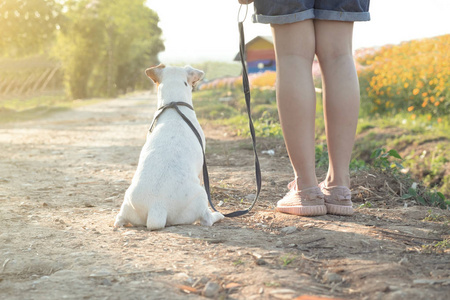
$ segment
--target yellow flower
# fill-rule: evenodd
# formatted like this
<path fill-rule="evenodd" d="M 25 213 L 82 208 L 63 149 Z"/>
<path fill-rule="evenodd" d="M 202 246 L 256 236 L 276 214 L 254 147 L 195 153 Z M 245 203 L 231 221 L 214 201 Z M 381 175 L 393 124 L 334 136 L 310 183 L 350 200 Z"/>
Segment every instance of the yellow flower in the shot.
<path fill-rule="evenodd" d="M 414 106 L 410 106 L 409 108 L 408 106 L 408 111 L 411 112 L 414 108 Z"/>
<path fill-rule="evenodd" d="M 420 90 L 417 88 L 416 87 L 413 91 L 413 95 L 415 95 L 419 94 Z"/>
<path fill-rule="evenodd" d="M 413 114 L 411 116 L 411 120 L 415 120 L 416 116 L 417 115 Z"/>

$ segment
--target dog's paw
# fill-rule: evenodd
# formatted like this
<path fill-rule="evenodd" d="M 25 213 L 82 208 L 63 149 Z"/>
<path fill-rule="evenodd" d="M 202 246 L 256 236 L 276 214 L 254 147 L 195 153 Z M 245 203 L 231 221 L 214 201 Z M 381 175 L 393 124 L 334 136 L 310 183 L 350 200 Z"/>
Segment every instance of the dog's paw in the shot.
<path fill-rule="evenodd" d="M 116 219 L 114 223 L 114 229 L 117 230 L 119 228 L 124 227 L 124 225 L 128 222 L 124 220 L 126 219 L 123 219 L 119 214 L 116 218 Z"/>
<path fill-rule="evenodd" d="M 211 226 L 218 221 L 219 221 L 225 217 L 219 212 L 214 212 L 212 213 L 208 210 L 204 217 L 200 220 L 200 224 L 204 226 Z"/>
<path fill-rule="evenodd" d="M 223 214 L 219 212 L 213 212 L 212 215 L 212 219 L 213 223 L 217 222 L 225 218 Z"/>

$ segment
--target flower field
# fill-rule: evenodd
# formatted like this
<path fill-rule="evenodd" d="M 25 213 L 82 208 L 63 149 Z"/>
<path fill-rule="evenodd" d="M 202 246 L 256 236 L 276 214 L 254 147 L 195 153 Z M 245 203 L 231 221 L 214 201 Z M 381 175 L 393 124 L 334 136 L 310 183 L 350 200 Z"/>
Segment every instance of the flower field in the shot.
<path fill-rule="evenodd" d="M 376 49 L 363 49 L 356 52 L 355 57 L 361 88 L 361 115 L 392 115 L 398 113 L 408 113 L 410 119 L 414 120 L 418 116 L 424 116 L 430 121 L 442 122 L 444 117 L 448 117 L 450 109 L 450 34 L 437 37 L 406 42 L 399 45 L 389 45 Z M 253 89 L 274 89 L 276 78 L 275 72 L 268 72 L 250 75 L 249 80 Z M 242 87 L 241 77 L 229 77 L 217 79 L 202 84 L 201 89 L 237 89 Z M 313 73 L 316 84 L 321 76 L 316 61 L 313 66 Z"/>
<path fill-rule="evenodd" d="M 436 119 L 440 123 L 443 116 L 448 116 L 450 105 L 450 34 L 429 39 L 415 40 L 397 45 L 391 45 L 385 46 L 367 55 L 361 55 L 355 58 L 360 65 L 359 74 L 361 86 L 361 98 L 366 101 L 362 106 L 368 113 L 391 114 L 402 112 L 408 112 L 413 120 L 419 115 L 425 115 L 428 120 Z"/>

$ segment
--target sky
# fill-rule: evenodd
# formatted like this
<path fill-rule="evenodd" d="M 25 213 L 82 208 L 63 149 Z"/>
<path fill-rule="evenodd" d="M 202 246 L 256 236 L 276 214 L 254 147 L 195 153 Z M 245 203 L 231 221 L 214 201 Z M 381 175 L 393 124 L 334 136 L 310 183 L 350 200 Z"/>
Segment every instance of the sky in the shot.
<path fill-rule="evenodd" d="M 238 51 L 239 43 L 239 35 L 237 27 L 238 12 L 240 7 L 238 0 L 147 0 L 147 5 L 157 13 L 160 19 L 159 26 L 163 31 L 163 38 L 166 50 L 158 55 L 161 63 L 195 63 L 209 60 L 231 62 Z M 436 36 L 450 33 L 450 0 L 372 0 L 370 5 L 371 21 L 367 22 L 355 22 L 354 29 L 353 46 L 354 50 L 361 48 L 381 46 L 388 44 L 398 44 L 403 41 Z M 270 25 L 252 23 L 253 4 L 250 4 L 244 25 L 246 42 L 259 35 L 271 36 Z M 245 5 L 241 12 L 241 21 L 245 11 Z"/>

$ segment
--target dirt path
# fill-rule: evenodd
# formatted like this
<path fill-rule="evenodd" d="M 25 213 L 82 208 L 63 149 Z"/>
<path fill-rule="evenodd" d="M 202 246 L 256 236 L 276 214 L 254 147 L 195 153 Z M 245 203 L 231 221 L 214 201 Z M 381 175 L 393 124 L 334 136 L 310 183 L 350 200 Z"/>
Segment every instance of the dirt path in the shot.
<path fill-rule="evenodd" d="M 204 295 L 217 299 L 293 299 L 304 294 L 347 299 L 447 299 L 450 292 L 450 252 L 435 253 L 430 245 L 449 238 L 449 222 L 425 221 L 429 209 L 422 207 L 404 207 L 402 203 L 385 208 L 359 209 L 354 217 L 327 216 L 305 219 L 273 212 L 275 202 L 286 193 L 286 185 L 291 178 L 289 162 L 279 141 L 259 140 L 261 150 L 275 149 L 275 155 L 261 154 L 264 185 L 261 200 L 252 214 L 236 219 L 227 219 L 209 228 L 196 225 L 172 227 L 152 233 L 143 228 L 125 228 L 113 232 L 113 222 L 135 169 L 138 157 L 155 105 L 155 96 L 140 95 L 114 100 L 54 115 L 45 119 L 0 126 L 0 299 L 198 299 Z M 219 128 L 204 124 L 207 141 L 207 156 L 215 203 L 223 202 L 221 210 L 227 211 L 246 206 L 254 190 L 251 146 L 247 140 L 231 136 Z M 433 214 L 449 217 L 449 211 L 433 210 Z"/>

